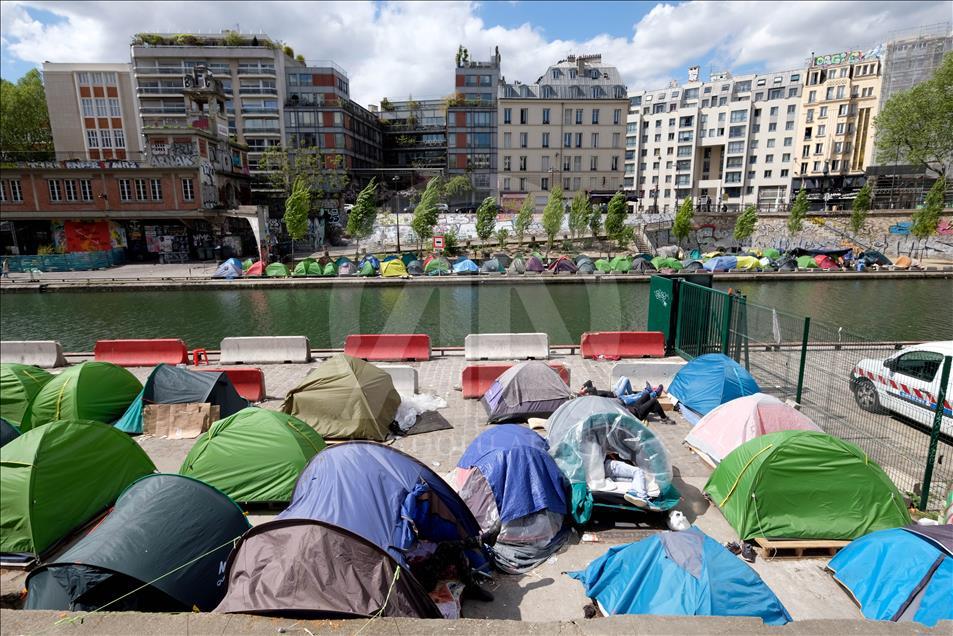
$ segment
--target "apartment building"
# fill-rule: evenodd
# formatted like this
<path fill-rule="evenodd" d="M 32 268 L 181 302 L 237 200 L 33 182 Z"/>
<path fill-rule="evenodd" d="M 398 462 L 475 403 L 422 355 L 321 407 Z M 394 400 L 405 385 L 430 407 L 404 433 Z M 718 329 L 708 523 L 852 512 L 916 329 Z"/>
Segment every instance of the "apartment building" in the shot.
<path fill-rule="evenodd" d="M 627 107 L 626 88 L 617 69 L 602 62 L 601 54 L 570 56 L 549 67 L 544 74 L 531 84 L 501 80 L 498 89 L 498 188 L 502 205 L 509 208 L 519 207 L 526 196 L 534 196 L 537 210 L 544 208 L 550 190 L 557 186 L 562 188 L 567 199 L 582 191 L 595 201 L 607 200 L 622 187 L 625 127 Z"/>
<path fill-rule="evenodd" d="M 713 73 L 707 82 L 699 79 L 699 67 L 691 67 L 685 85 L 673 83 L 663 89 L 629 92 L 626 134 L 624 187 L 642 210 L 673 211 L 687 196 L 707 211 L 735 211 L 748 204 L 756 204 L 763 208 L 779 208 L 786 204 L 790 196 L 791 164 L 795 151 L 798 108 L 801 100 L 802 71 L 783 71 L 734 77 L 728 72 Z"/>
<path fill-rule="evenodd" d="M 813 209 L 845 209 L 866 181 L 865 170 L 874 163 L 874 118 L 879 110 L 882 81 L 882 63 L 876 52 L 848 51 L 823 55 L 813 55 L 805 74 L 796 138 L 796 156 L 792 166 L 793 174 L 792 191 L 796 192 L 803 186 Z"/>
<path fill-rule="evenodd" d="M 891 40 L 884 45 L 882 55 L 883 64 L 880 109 L 889 98 L 900 92 L 908 90 L 920 83 L 931 78 L 936 70 L 940 66 L 945 55 L 953 50 L 953 33 L 950 22 L 929 26 Z"/>
<path fill-rule="evenodd" d="M 472 190 L 464 199 L 472 206 L 489 196 L 497 197 L 497 88 L 500 78 L 501 57 L 497 48 L 489 61 L 470 61 L 468 51 L 461 47 L 457 55 L 454 72 L 454 93 L 447 99 L 447 177 L 465 175 L 469 177 Z"/>
<path fill-rule="evenodd" d="M 385 98 L 381 101 L 378 116 L 382 130 L 384 162 L 389 168 L 397 168 L 414 175 L 410 178 L 411 185 L 420 185 L 429 175 L 442 174 L 447 167 L 447 128 L 446 101 L 441 99 L 391 101 Z"/>
<path fill-rule="evenodd" d="M 135 92 L 133 84 L 130 64 L 107 64 L 97 63 L 81 64 L 44 62 L 43 67 L 43 80 L 57 160 L 86 159 L 141 159 L 142 143 Z"/>

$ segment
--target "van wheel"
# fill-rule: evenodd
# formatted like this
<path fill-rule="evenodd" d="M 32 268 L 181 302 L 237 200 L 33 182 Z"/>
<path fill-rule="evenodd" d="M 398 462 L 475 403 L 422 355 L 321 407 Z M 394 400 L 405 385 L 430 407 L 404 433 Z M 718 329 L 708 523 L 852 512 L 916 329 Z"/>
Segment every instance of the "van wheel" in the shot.
<path fill-rule="evenodd" d="M 878 394 L 875 385 L 868 379 L 860 379 L 855 383 L 853 391 L 855 399 L 860 408 L 871 413 L 883 413 L 884 410 L 880 403 Z"/>

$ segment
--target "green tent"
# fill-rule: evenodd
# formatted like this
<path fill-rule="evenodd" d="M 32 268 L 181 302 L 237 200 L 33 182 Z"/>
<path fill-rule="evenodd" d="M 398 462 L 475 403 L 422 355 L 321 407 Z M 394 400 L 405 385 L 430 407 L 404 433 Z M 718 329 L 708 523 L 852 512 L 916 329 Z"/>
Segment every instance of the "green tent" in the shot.
<path fill-rule="evenodd" d="M 292 273 L 292 277 L 305 277 L 311 275 L 310 268 L 316 264 L 316 260 L 309 258 L 305 258 L 296 264 Z"/>
<path fill-rule="evenodd" d="M 125 368 L 106 362 L 89 361 L 69 368 L 55 376 L 41 388 L 26 411 L 20 424 L 21 430 L 26 431 L 52 421 L 64 419 L 91 420 L 111 424 L 121 417 L 143 388 L 139 380 Z"/>
<path fill-rule="evenodd" d="M 291 274 L 287 266 L 282 263 L 276 262 L 268 265 L 265 270 L 265 275 L 268 277 L 289 277 Z"/>
<path fill-rule="evenodd" d="M 780 251 L 774 248 L 765 248 L 762 252 L 763 256 L 768 258 L 772 260 L 776 260 L 780 259 L 781 255 Z"/>
<path fill-rule="evenodd" d="M 803 255 L 796 258 L 798 269 L 815 269 L 819 267 L 813 256 Z"/>
<path fill-rule="evenodd" d="M 450 266 L 448 261 L 442 257 L 438 257 L 431 260 L 425 265 L 424 270 L 427 275 L 442 275 L 450 273 Z"/>
<path fill-rule="evenodd" d="M 335 262 L 329 262 L 322 268 L 321 276 L 329 277 L 333 277 L 337 275 L 337 267 Z"/>
<path fill-rule="evenodd" d="M 247 271 L 254 263 L 253 259 L 249 258 L 245 260 L 242 263 L 243 272 L 247 272 Z"/>
<path fill-rule="evenodd" d="M 155 471 L 155 466 L 139 445 L 123 432 L 100 422 L 77 420 L 55 421 L 24 433 L 0 449 L 0 552 L 41 554 L 79 527 L 93 519 L 112 504 L 127 486 L 139 478 Z"/>
<path fill-rule="evenodd" d="M 360 359 L 340 354 L 328 359 L 312 371 L 303 382 L 289 392 L 282 405 L 282 411 L 296 416 L 308 424 L 326 439 L 366 439 L 382 441 L 388 436 L 388 428 L 395 416 L 401 399 L 394 387 L 390 375 L 372 364 Z"/>
<path fill-rule="evenodd" d="M 377 275 L 377 271 L 373 265 L 370 261 L 365 261 L 360 267 L 358 273 L 360 276 L 367 277 L 372 277 Z"/>
<path fill-rule="evenodd" d="M 678 271 L 682 269 L 682 263 L 676 259 L 657 256 L 651 260 L 652 265 L 658 270 L 665 269 L 671 269 Z"/>
<path fill-rule="evenodd" d="M 313 261 L 308 264 L 307 269 L 307 276 L 322 276 L 324 271 L 324 267 L 320 261 Z"/>
<path fill-rule="evenodd" d="M 604 259 L 597 259 L 594 264 L 595 269 L 600 272 L 607 273 L 611 272 L 612 269 L 611 264 L 608 260 Z"/>
<path fill-rule="evenodd" d="M 741 445 L 724 458 L 711 475 L 705 487 L 706 492 L 741 538 L 851 540 L 877 530 L 904 526 L 912 522 L 900 493 L 882 469 L 855 446 L 838 438 L 816 431 L 788 430 L 757 437 Z"/>
<path fill-rule="evenodd" d="M 335 266 L 339 268 L 342 264 L 353 262 L 348 257 L 344 256 L 339 256 L 335 261 Z"/>
<path fill-rule="evenodd" d="M 632 264 L 630 260 L 626 257 L 620 255 L 613 258 L 610 262 L 611 271 L 618 273 L 627 273 L 631 270 Z"/>
<path fill-rule="evenodd" d="M 325 442 L 315 430 L 294 416 L 260 408 L 249 407 L 227 418 L 215 422 L 210 429 L 199 437 L 181 466 L 180 474 L 198 479 L 222 491 L 236 501 L 246 503 L 289 502 L 298 476 L 310 459 L 325 447 Z"/>
<path fill-rule="evenodd" d="M 4 419 L 13 424 L 19 424 L 30 403 L 43 386 L 52 379 L 53 375 L 37 367 L 15 363 L 2 363 L 0 367 L 0 418 Z"/>

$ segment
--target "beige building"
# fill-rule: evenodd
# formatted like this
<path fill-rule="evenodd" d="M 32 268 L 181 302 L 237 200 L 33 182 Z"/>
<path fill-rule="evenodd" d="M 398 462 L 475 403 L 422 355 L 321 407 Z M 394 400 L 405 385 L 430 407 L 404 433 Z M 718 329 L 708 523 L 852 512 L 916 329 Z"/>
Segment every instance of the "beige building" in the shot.
<path fill-rule="evenodd" d="M 142 159 L 141 132 L 130 64 L 91 64 L 53 63 L 45 62 L 43 66 L 43 79 L 57 160 L 85 159 L 90 160 Z"/>
<path fill-rule="evenodd" d="M 601 55 L 570 56 L 549 67 L 544 75 L 531 84 L 501 80 L 498 91 L 498 167 L 497 182 L 502 207 L 519 207 L 527 195 L 534 195 L 537 211 L 543 208 L 552 189 L 559 185 L 568 201 L 578 192 L 584 192 L 595 202 L 607 201 L 622 186 L 625 126 L 627 106 L 626 89 L 616 68 L 602 64 Z"/>
<path fill-rule="evenodd" d="M 846 208 L 864 183 L 866 168 L 875 164 L 873 119 L 879 111 L 882 77 L 881 60 L 874 54 L 857 50 L 827 55 L 814 55 L 806 72 L 798 121 L 796 157 L 792 163 L 793 178 L 792 191 L 796 193 L 803 185 L 813 209 Z"/>

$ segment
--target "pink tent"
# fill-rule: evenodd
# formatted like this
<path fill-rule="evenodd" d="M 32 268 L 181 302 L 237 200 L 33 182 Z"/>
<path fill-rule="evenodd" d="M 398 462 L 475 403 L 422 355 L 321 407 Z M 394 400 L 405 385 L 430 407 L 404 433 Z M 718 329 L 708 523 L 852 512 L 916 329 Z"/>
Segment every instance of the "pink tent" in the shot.
<path fill-rule="evenodd" d="M 248 270 L 244 274 L 245 277 L 252 276 L 263 276 L 264 270 L 264 262 L 260 260 L 250 266 Z"/>
<path fill-rule="evenodd" d="M 717 464 L 732 451 L 744 443 L 759 436 L 784 430 L 802 430 L 821 431 L 818 427 L 804 414 L 774 397 L 763 393 L 757 393 L 737 398 L 723 404 L 711 411 L 698 422 L 684 441 L 695 450 L 705 455 Z"/>
<path fill-rule="evenodd" d="M 825 255 L 817 255 L 813 257 L 820 269 L 828 270 L 833 269 L 837 269 L 837 265 L 829 256 Z"/>

